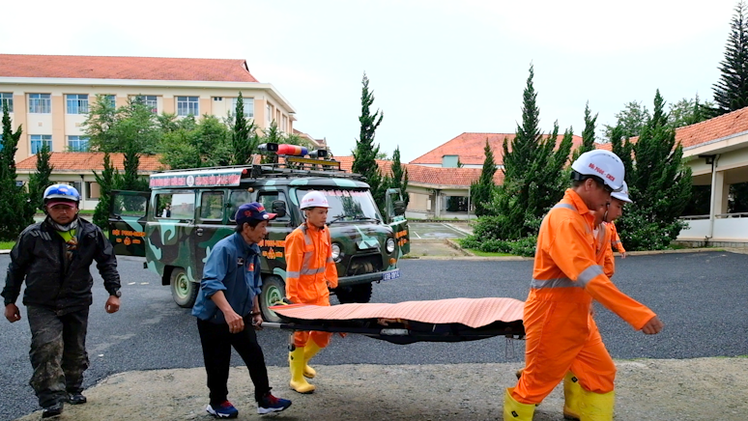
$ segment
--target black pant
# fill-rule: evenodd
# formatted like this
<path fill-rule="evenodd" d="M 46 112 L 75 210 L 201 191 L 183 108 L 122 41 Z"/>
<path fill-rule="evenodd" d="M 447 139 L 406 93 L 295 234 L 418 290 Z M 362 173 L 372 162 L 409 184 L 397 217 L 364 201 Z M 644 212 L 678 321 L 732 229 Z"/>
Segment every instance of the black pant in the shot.
<path fill-rule="evenodd" d="M 33 374 L 29 383 L 38 397 L 40 406 L 46 407 L 65 400 L 68 392 L 75 393 L 82 391 L 83 373 L 90 365 L 85 347 L 89 307 L 65 314 L 50 308 L 38 306 L 27 306 L 27 314 L 32 336 L 30 352 L 30 358 L 33 369 Z"/>
<path fill-rule="evenodd" d="M 229 373 L 232 345 L 244 361 L 249 371 L 250 377 L 255 387 L 255 399 L 258 403 L 266 393 L 270 391 L 268 376 L 263 353 L 251 323 L 251 316 L 244 316 L 245 327 L 242 332 L 231 334 L 227 323 L 216 324 L 197 318 L 198 331 L 200 335 L 203 352 L 205 368 L 207 373 L 207 385 L 210 391 L 210 404 L 214 407 L 226 401 L 228 393 L 227 384 Z"/>

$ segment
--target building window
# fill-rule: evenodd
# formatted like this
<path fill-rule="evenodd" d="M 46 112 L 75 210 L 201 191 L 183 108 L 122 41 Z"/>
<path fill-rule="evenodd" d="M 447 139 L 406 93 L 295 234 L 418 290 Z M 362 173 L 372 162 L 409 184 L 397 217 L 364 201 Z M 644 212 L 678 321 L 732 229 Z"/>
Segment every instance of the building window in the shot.
<path fill-rule="evenodd" d="M 282 124 L 281 131 L 285 133 L 289 132 L 288 127 L 288 119 L 286 115 L 283 115 L 282 118 Z"/>
<path fill-rule="evenodd" d="M 29 113 L 34 113 L 47 114 L 51 113 L 51 94 L 29 94 Z"/>
<path fill-rule="evenodd" d="M 199 98 L 197 97 L 177 96 L 177 115 L 180 116 L 189 116 L 187 115 L 199 116 Z"/>
<path fill-rule="evenodd" d="M 245 119 L 246 118 L 254 119 L 254 99 L 250 97 L 251 98 L 243 98 L 244 107 L 243 107 Z M 238 98 L 232 98 L 232 105 L 231 112 L 234 113 L 236 109 L 237 101 L 238 103 Z"/>
<path fill-rule="evenodd" d="M 49 151 L 52 152 L 52 135 L 30 135 L 31 145 L 31 154 L 37 154 L 42 148 L 42 147 L 46 145 Z"/>
<path fill-rule="evenodd" d="M 0 113 L 4 107 L 7 107 L 9 113 L 13 113 L 13 94 L 11 93 L 6 93 L 0 92 Z"/>
<path fill-rule="evenodd" d="M 88 199 L 99 199 L 100 197 L 100 186 L 95 182 L 85 182 L 86 187 L 85 192 L 85 198 Z"/>
<path fill-rule="evenodd" d="M 89 138 L 86 136 L 79 136 L 67 136 L 68 140 L 68 150 L 71 152 L 89 152 Z"/>
<path fill-rule="evenodd" d="M 116 108 L 116 102 L 115 95 L 103 95 L 105 99 L 108 103 L 110 107 L 115 108 Z"/>
<path fill-rule="evenodd" d="M 266 107 L 266 119 L 267 127 L 270 127 L 272 122 L 272 106 L 269 104 L 267 104 Z"/>
<path fill-rule="evenodd" d="M 89 98 L 87 94 L 70 94 L 66 96 L 67 114 L 87 114 L 89 110 Z"/>
<path fill-rule="evenodd" d="M 145 104 L 153 113 L 158 113 L 157 100 L 157 96 L 151 95 L 139 95 L 134 97 L 134 101 Z"/>

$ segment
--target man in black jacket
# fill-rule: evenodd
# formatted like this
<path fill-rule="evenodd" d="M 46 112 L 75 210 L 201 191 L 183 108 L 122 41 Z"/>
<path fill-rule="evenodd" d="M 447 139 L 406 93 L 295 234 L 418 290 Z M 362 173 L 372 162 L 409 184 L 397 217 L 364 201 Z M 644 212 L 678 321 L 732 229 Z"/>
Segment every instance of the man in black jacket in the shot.
<path fill-rule="evenodd" d="M 32 335 L 30 354 L 33 373 L 30 383 L 36 394 L 43 409 L 42 418 L 54 417 L 62 413 L 64 403 L 83 404 L 87 400 L 82 394 L 83 374 L 89 363 L 85 345 L 89 308 L 92 303 L 93 279 L 89 268 L 94 260 L 110 295 L 104 309 L 110 314 L 120 309 L 120 280 L 113 248 L 99 227 L 78 217 L 79 193 L 72 186 L 57 184 L 47 188 L 44 193 L 44 208 L 47 218 L 42 222 L 30 225 L 21 233 L 10 255 L 11 261 L 8 267 L 5 287 L 0 295 L 4 296 L 5 316 L 12 324 L 22 318 L 16 303 L 24 279 L 26 286 L 23 299 Z"/>

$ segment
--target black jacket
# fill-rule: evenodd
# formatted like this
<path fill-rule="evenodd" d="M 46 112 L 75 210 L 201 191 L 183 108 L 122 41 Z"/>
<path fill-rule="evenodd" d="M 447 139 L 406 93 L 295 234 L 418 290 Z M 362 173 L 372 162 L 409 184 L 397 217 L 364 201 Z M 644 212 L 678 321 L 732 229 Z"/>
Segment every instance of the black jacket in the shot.
<path fill-rule="evenodd" d="M 112 246 L 99 227 L 79 217 L 76 233 L 78 244 L 71 260 L 66 258 L 66 243 L 47 220 L 30 225 L 22 232 L 10 255 L 11 261 L 8 267 L 5 286 L 1 294 L 4 298 L 5 305 L 15 302 L 19 294 L 24 278 L 26 283 L 23 300 L 24 306 L 35 305 L 48 307 L 65 312 L 74 311 L 91 305 L 93 280 L 90 271 L 91 264 L 95 260 L 107 291 L 113 295 L 120 289 L 120 279 L 117 270 L 117 263 Z"/>

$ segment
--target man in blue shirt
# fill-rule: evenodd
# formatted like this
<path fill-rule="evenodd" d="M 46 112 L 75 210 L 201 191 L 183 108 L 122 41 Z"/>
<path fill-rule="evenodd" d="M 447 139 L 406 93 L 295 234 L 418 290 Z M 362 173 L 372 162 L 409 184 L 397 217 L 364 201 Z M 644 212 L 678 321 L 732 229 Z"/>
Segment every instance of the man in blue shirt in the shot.
<path fill-rule="evenodd" d="M 227 385 L 232 346 L 246 363 L 254 387 L 259 414 L 283 411 L 291 405 L 291 401 L 274 397 L 271 393 L 263 352 L 257 341 L 255 330 L 261 330 L 262 320 L 258 299 L 261 289 L 260 249 L 257 243 L 263 240 L 267 233 L 267 223 L 277 215 L 266 212 L 261 204 L 254 202 L 241 205 L 235 215 L 236 224 L 235 233 L 217 243 L 208 257 L 204 270 L 200 290 L 191 314 L 196 316 L 203 351 L 208 387 L 210 391 L 210 402 L 205 410 L 217 418 L 236 418 L 239 412 L 227 399 L 228 392 Z"/>

